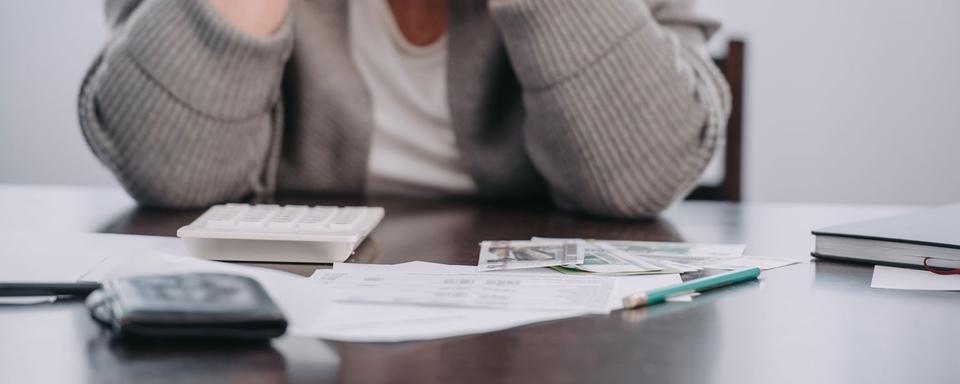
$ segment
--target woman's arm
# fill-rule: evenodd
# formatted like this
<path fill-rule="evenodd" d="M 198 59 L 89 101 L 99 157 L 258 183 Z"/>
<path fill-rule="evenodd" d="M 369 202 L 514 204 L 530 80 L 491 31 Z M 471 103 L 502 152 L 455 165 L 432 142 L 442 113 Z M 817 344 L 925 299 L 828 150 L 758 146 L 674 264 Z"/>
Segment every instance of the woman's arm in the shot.
<path fill-rule="evenodd" d="M 270 157 L 277 148 L 281 128 L 280 81 L 292 44 L 292 30 L 285 20 L 286 8 L 274 11 L 272 24 L 261 19 L 249 25 L 232 18 L 230 11 L 222 12 L 208 0 L 107 0 L 105 9 L 113 31 L 106 47 L 90 69 L 82 87 L 79 100 L 80 122 L 89 145 L 104 164 L 109 167 L 131 195 L 143 205 L 178 208 L 196 207 L 268 192 L 272 186 Z M 257 32 L 269 37 L 256 37 Z"/>
<path fill-rule="evenodd" d="M 278 30 L 285 18 L 289 5 L 289 0 L 209 0 L 222 16 L 235 27 L 244 32 L 258 38 L 269 38 Z"/>
<path fill-rule="evenodd" d="M 526 116 L 524 136 L 531 159 L 548 182 L 555 200 L 565 208 L 616 217 L 639 217 L 655 215 L 691 189 L 711 157 L 729 113 L 729 93 L 725 82 L 704 49 L 705 40 L 717 25 L 694 15 L 692 1 L 652 0 L 490 0 L 491 13 L 503 35 L 511 62 L 523 87 Z"/>

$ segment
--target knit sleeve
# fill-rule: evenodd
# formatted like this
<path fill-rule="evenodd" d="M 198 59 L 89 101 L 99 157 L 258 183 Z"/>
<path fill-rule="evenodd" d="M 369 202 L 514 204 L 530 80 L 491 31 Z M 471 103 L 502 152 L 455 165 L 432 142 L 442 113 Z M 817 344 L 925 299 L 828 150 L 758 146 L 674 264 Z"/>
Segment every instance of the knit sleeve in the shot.
<path fill-rule="evenodd" d="M 112 25 L 112 33 L 103 51 L 89 70 L 81 88 L 79 99 L 79 116 L 84 135 L 92 150 L 136 200 L 143 205 L 176 208 L 196 207 L 268 192 L 272 184 L 270 159 L 279 139 L 281 125 L 280 81 L 292 44 L 292 33 L 289 19 L 272 38 L 259 39 L 235 29 L 205 0 L 107 0 L 107 19 Z"/>
<path fill-rule="evenodd" d="M 729 93 L 726 83 L 704 49 L 705 40 L 718 24 L 695 15 L 692 1 L 651 0 L 492 0 L 490 10 L 504 39 L 511 62 L 523 88 L 526 117 L 524 128 L 525 146 L 534 164 L 547 181 L 555 202 L 566 208 L 605 216 L 640 217 L 655 215 L 689 192 L 709 161 L 729 115 Z"/>

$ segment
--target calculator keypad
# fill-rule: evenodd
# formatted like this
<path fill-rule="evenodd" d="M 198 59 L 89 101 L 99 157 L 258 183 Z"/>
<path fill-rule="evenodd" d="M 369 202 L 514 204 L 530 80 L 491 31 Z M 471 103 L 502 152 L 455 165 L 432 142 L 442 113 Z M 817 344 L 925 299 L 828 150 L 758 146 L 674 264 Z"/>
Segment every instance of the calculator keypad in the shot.
<path fill-rule="evenodd" d="M 256 205 L 229 204 L 212 207 L 200 224 L 210 229 L 239 229 L 256 230 L 263 229 L 297 231 L 316 231 L 320 232 L 341 231 L 349 231 L 358 227 L 367 213 L 368 207 L 344 207 L 322 206 L 312 207 L 293 205 L 284 206 L 274 205 Z"/>

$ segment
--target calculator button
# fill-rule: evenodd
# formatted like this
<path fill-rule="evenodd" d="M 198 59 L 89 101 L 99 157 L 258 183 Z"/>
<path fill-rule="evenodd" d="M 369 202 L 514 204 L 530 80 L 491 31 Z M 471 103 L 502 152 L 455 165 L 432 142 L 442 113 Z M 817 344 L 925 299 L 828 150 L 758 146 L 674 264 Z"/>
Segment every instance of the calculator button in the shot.
<path fill-rule="evenodd" d="M 328 229 L 328 223 L 337 211 L 337 207 L 326 207 L 322 206 L 320 207 L 315 207 L 310 209 L 307 214 L 302 217 L 298 224 L 298 228 L 304 230 L 311 230 L 316 231 Z"/>
<path fill-rule="evenodd" d="M 331 229 L 340 230 L 347 230 L 353 228 L 360 221 L 363 216 L 364 211 L 362 208 L 350 207 L 340 208 L 335 217 L 331 221 L 329 225 Z"/>
<path fill-rule="evenodd" d="M 265 224 L 278 210 L 276 205 L 256 205 L 251 208 L 242 214 L 236 224 L 240 228 L 259 228 L 264 226 Z"/>
<path fill-rule="evenodd" d="M 299 220 L 309 212 L 309 208 L 305 206 L 285 206 L 275 213 L 267 223 L 268 228 L 290 229 L 294 229 Z"/>
<path fill-rule="evenodd" d="M 233 228 L 240 215 L 249 209 L 247 205 L 237 205 L 231 204 L 226 206 L 216 206 L 211 209 L 207 217 L 206 226 L 212 228 Z"/>

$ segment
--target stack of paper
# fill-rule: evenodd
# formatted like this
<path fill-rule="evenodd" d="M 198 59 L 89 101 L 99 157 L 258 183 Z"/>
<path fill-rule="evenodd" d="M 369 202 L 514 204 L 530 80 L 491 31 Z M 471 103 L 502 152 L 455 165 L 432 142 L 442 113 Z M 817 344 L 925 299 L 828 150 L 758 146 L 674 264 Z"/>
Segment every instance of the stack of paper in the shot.
<path fill-rule="evenodd" d="M 591 275 L 633 275 L 692 272 L 704 269 L 736 269 L 754 267 L 770 269 L 800 262 L 792 260 L 743 256 L 745 245 L 683 243 L 540 238 L 536 237 L 528 241 L 482 241 L 478 267 L 478 271 L 490 271 L 550 267 L 567 274 Z"/>

